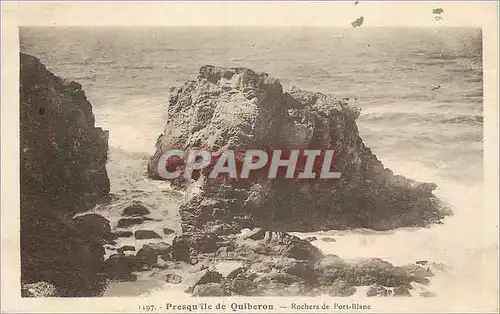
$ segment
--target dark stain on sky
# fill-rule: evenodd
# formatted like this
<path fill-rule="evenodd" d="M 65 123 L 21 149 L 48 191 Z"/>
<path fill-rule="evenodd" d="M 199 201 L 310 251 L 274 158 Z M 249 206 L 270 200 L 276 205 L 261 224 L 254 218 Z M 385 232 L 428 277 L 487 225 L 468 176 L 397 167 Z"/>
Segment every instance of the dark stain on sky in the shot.
<path fill-rule="evenodd" d="M 350 24 L 352 25 L 352 26 L 356 28 L 356 27 L 360 27 L 362 24 L 364 19 L 362 16 L 360 17 Z"/>

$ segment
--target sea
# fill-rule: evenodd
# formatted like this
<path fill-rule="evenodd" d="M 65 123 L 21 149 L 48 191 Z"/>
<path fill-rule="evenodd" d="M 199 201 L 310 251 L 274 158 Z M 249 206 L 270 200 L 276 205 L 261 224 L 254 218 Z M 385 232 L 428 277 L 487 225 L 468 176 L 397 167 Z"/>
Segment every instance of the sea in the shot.
<path fill-rule="evenodd" d="M 80 82 L 93 107 L 97 125 L 110 130 L 108 171 L 111 183 L 112 204 L 94 209 L 114 221 L 119 217 L 120 209 L 133 199 L 140 200 L 153 209 L 152 215 L 163 222 L 151 222 L 147 227 L 159 231 L 166 226 L 180 232 L 180 219 L 176 209 L 183 196 L 164 182 L 150 180 L 146 175 L 146 163 L 155 149 L 154 145 L 165 124 L 170 86 L 182 86 L 186 80 L 195 80 L 200 66 L 207 64 L 230 67 L 247 67 L 259 72 L 266 72 L 279 79 L 285 90 L 293 86 L 353 99 L 362 112 L 357 122 L 361 137 L 384 164 L 395 172 L 416 180 L 437 183 L 435 194 L 452 208 L 454 214 L 438 224 L 425 228 L 404 228 L 383 232 L 359 229 L 343 231 L 325 230 L 312 233 L 295 233 L 301 237 L 315 235 L 319 240 L 311 242 L 325 252 L 349 259 L 377 256 L 399 266 L 423 260 L 443 266 L 426 288 L 438 296 L 480 298 L 497 288 L 495 278 L 487 271 L 492 264 L 487 264 L 497 253 L 494 239 L 486 238 L 480 229 L 485 217 L 483 206 L 483 93 L 482 32 L 475 28 L 311 28 L 289 27 L 266 28 L 258 27 L 160 27 L 128 28 L 124 27 L 48 28 L 25 27 L 20 29 L 20 49 L 39 58 L 54 74 Z M 103 296 L 163 295 L 168 289 L 161 280 L 150 276 L 131 283 L 110 283 Z M 143 245 L 140 240 L 126 239 L 122 244 Z M 334 237 L 336 242 L 321 241 L 321 237 Z M 417 286 L 411 294 L 416 297 L 422 296 Z"/>

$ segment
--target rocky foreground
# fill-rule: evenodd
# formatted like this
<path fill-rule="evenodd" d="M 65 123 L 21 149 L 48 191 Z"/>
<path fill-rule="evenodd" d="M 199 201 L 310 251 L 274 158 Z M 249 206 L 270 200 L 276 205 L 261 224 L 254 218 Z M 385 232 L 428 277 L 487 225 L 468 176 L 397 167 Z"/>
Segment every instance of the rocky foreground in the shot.
<path fill-rule="evenodd" d="M 134 281 L 138 278 L 151 278 L 163 280 L 166 286 L 175 286 L 187 293 L 197 296 L 314 296 L 322 295 L 337 296 L 350 296 L 355 294 L 360 287 L 367 287 L 366 296 L 411 296 L 411 291 L 415 284 L 428 285 L 437 265 L 424 261 L 399 267 L 378 258 L 363 259 L 355 261 L 346 261 L 335 255 L 325 255 L 308 241 L 280 231 L 265 231 L 259 228 L 245 229 L 241 234 L 217 236 L 213 233 L 195 233 L 191 232 L 176 236 L 171 244 L 161 240 L 162 235 L 148 234 L 151 242 L 142 246 L 137 252 L 135 246 L 123 246 L 113 249 L 115 253 L 105 262 L 105 270 L 111 280 Z M 432 292 L 424 290 L 425 296 L 432 296 Z M 134 236 L 139 240 L 137 230 Z"/>
<path fill-rule="evenodd" d="M 24 296 L 39 295 L 92 296 L 99 292 L 105 278 L 100 274 L 104 258 L 103 233 L 94 232 L 96 222 L 94 217 L 72 218 L 76 213 L 90 209 L 109 192 L 109 182 L 106 170 L 108 132 L 95 127 L 91 104 L 87 100 L 80 84 L 64 80 L 54 75 L 45 68 L 37 58 L 21 53 L 20 58 L 20 162 L 21 278 Z"/>

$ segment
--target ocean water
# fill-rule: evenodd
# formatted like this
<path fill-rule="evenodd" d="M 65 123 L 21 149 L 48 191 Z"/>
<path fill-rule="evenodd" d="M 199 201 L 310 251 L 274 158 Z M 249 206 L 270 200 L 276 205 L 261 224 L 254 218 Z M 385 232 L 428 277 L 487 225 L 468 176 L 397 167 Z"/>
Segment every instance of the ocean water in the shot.
<path fill-rule="evenodd" d="M 444 223 L 426 228 L 404 228 L 386 232 L 375 232 L 367 230 L 325 231 L 313 233 L 318 236 L 333 236 L 338 242 L 330 243 L 319 241 L 312 242 L 326 252 L 347 258 L 380 257 L 396 264 L 404 264 L 422 260 L 441 263 L 443 270 L 432 279 L 429 289 L 441 296 L 482 295 L 485 289 L 495 289 L 495 280 L 487 273 L 485 261 L 496 253 L 493 240 L 485 239 L 478 229 L 483 220 L 483 116 L 482 35 L 478 28 L 261 28 L 185 27 L 180 28 L 23 28 L 20 32 L 21 51 L 36 55 L 54 74 L 80 82 L 93 106 L 97 124 L 110 131 L 108 172 L 110 176 L 113 201 L 112 206 L 94 209 L 115 221 L 122 206 L 132 199 L 139 199 L 152 207 L 154 216 L 163 222 L 151 222 L 147 227 L 160 231 L 164 226 L 180 231 L 180 223 L 176 207 L 183 196 L 169 189 L 167 183 L 149 180 L 145 174 L 147 159 L 154 151 L 155 140 L 163 130 L 170 86 L 180 86 L 187 80 L 195 78 L 200 66 L 207 64 L 223 66 L 242 66 L 269 73 L 280 80 L 286 90 L 293 86 L 356 99 L 356 105 L 362 109 L 358 124 L 362 138 L 384 164 L 395 172 L 417 180 L 437 183 L 439 187 L 435 193 L 452 207 L 455 214 L 445 219 Z M 129 286 L 111 285 L 107 295 L 118 295 L 163 292 L 161 285 L 143 283 Z M 140 247 L 142 242 L 129 239 L 123 241 Z"/>

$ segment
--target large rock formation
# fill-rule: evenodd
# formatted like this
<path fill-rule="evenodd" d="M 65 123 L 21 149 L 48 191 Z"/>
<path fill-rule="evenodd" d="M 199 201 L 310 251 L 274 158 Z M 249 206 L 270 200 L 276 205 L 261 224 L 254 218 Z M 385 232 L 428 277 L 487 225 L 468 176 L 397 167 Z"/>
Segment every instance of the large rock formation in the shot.
<path fill-rule="evenodd" d="M 21 268 L 23 284 L 41 282 L 52 284 L 58 289 L 58 295 L 67 296 L 86 296 L 98 294 L 102 281 L 99 275 L 103 260 L 103 234 L 89 232 L 92 221 L 100 224 L 97 229 L 107 231 L 106 221 L 92 216 L 72 220 L 76 213 L 90 209 L 109 192 L 109 181 L 106 170 L 108 132 L 95 127 L 91 104 L 87 99 L 80 84 L 63 80 L 49 72 L 37 58 L 21 53 L 20 60 L 20 154 Z"/>
<path fill-rule="evenodd" d="M 232 180 L 224 183 L 214 179 L 207 179 L 207 171 L 198 172 L 194 177 L 201 185 L 200 192 L 180 207 L 184 231 L 202 230 L 222 234 L 234 233 L 244 228 L 261 227 L 272 230 L 291 231 L 304 231 L 361 227 L 383 230 L 406 226 L 423 226 L 444 218 L 441 206 L 431 192 L 437 187 L 431 183 L 419 183 L 393 173 L 384 167 L 359 136 L 356 120 L 360 112 L 357 108 L 350 106 L 347 99 L 338 99 L 328 95 L 304 91 L 294 88 L 285 94 L 279 81 L 264 73 L 257 73 L 247 68 L 221 68 L 203 65 L 196 81 L 187 81 L 183 87 L 172 89 L 168 111 L 168 119 L 164 132 L 158 139 L 156 145 L 157 149 L 148 166 L 150 177 L 160 179 L 157 168 L 159 157 L 168 150 L 175 149 L 187 150 L 201 148 L 217 154 L 228 149 L 239 151 L 247 149 L 335 149 L 335 168 L 343 174 L 340 180 L 311 180 L 269 179 L 262 173 L 257 172 L 249 179 Z"/>

